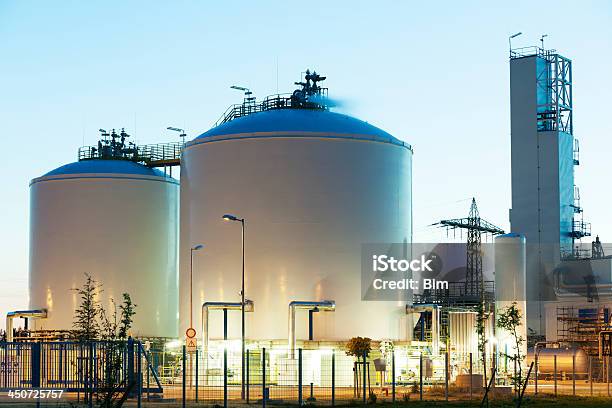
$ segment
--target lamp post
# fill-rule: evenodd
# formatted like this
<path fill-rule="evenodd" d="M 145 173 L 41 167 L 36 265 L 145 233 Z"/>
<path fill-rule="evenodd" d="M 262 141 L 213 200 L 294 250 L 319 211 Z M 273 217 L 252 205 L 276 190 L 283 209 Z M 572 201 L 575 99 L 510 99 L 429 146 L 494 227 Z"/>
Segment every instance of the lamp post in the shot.
<path fill-rule="evenodd" d="M 167 127 L 167 130 L 176 131 L 174 132 L 179 132 L 179 137 L 183 138 L 182 139 L 182 143 L 184 146 L 185 142 L 186 134 L 184 129 L 179 128 L 169 126 L 171 127 Z"/>
<path fill-rule="evenodd" d="M 514 34 L 510 36 L 509 37 L 509 46 L 510 58 L 512 58 L 512 50 L 511 41 L 512 39 L 521 35 L 522 35 L 522 32 L 519 32 Z"/>
<path fill-rule="evenodd" d="M 540 39 L 542 51 L 544 52 L 545 48 L 544 47 L 544 39 L 549 36 L 547 34 L 543 34 Z"/>
<path fill-rule="evenodd" d="M 193 328 L 193 252 L 199 250 L 200 250 L 204 247 L 201 243 L 191 247 L 190 250 L 190 324 L 189 328 Z"/>
<path fill-rule="evenodd" d="M 241 289 L 240 293 L 241 297 L 241 379 L 242 377 L 241 386 L 241 398 L 245 399 L 245 219 L 231 214 L 225 214 L 222 218 L 226 221 L 235 221 L 241 223 L 241 236 L 242 258 L 242 270 Z"/>

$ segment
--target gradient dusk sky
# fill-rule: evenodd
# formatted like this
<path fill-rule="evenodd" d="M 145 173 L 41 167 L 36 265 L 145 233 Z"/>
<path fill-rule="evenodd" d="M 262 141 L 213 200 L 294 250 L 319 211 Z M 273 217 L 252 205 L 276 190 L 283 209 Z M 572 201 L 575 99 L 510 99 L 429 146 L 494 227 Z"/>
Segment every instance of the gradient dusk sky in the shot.
<path fill-rule="evenodd" d="M 612 124 L 607 121 L 610 113 L 612 50 L 612 2 L 608 1 L 434 1 L 306 1 L 218 1 L 0 1 L 0 126 L 2 146 L 2 182 L 0 253 L 0 314 L 27 307 L 29 180 L 75 159 L 79 145 L 96 143 L 99 128 L 125 128 L 140 144 L 178 140 L 176 134 L 165 130 L 167 126 L 184 127 L 192 137 L 207 130 L 230 104 L 241 101 L 241 95 L 228 87 L 234 84 L 250 87 L 259 98 L 278 91 L 288 93 L 307 67 L 326 75 L 331 96 L 343 102 L 337 110 L 362 118 L 413 145 L 414 242 L 444 238 L 440 231 L 427 226 L 440 219 L 466 216 L 472 195 L 477 198 L 482 216 L 507 229 L 510 203 L 510 150 L 508 36 L 521 30 L 524 34 L 513 41 L 515 46 L 538 45 L 541 34 L 548 34 L 545 45 L 574 60 L 574 131 L 581 144 L 581 161 L 576 174 L 586 218 L 605 242 L 612 242 L 612 224 L 608 178 L 612 171 Z"/>

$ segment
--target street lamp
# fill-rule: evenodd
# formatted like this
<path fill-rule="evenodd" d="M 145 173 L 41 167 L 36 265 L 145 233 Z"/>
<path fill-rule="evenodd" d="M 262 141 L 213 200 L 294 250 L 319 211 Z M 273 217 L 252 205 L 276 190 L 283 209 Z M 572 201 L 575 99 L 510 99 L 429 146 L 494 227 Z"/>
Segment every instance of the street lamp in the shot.
<path fill-rule="evenodd" d="M 245 399 L 245 219 L 231 214 L 224 214 L 222 218 L 226 221 L 231 221 L 240 222 L 242 234 L 241 233 L 242 251 L 242 278 L 240 296 L 241 294 L 241 365 L 242 371 L 241 394 L 241 398 Z"/>
<path fill-rule="evenodd" d="M 190 250 L 190 324 L 189 328 L 193 328 L 193 303 L 192 305 L 193 299 L 193 252 L 196 251 L 203 249 L 204 246 L 202 244 L 198 244 L 196 245 L 191 247 Z"/>
<path fill-rule="evenodd" d="M 541 45 L 542 50 L 544 51 L 544 39 L 549 36 L 547 34 L 543 34 L 540 39 Z"/>
<path fill-rule="evenodd" d="M 184 129 L 179 128 L 169 126 L 171 127 L 167 127 L 167 130 L 176 131 L 174 132 L 179 132 L 179 137 L 183 138 L 182 139 L 182 143 L 184 146 L 185 142 L 186 134 Z"/>
<path fill-rule="evenodd" d="M 523 32 L 519 32 L 514 34 L 510 36 L 509 37 L 509 47 L 510 57 L 512 57 L 512 50 L 511 41 L 512 39 L 517 37 L 523 34 L 521 33 Z"/>

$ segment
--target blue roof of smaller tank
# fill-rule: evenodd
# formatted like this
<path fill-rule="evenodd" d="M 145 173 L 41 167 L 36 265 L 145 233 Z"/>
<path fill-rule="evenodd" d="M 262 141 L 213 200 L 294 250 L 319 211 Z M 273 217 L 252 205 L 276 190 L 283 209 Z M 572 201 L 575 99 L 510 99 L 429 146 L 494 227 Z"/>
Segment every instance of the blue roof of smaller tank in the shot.
<path fill-rule="evenodd" d="M 323 132 L 372 136 L 389 142 L 401 144 L 402 142 L 386 132 L 368 123 L 350 116 L 329 111 L 309 109 L 277 109 L 252 114 L 238 118 L 215 127 L 195 138 L 200 139 L 217 136 L 247 133 L 288 131 L 289 132 Z"/>
<path fill-rule="evenodd" d="M 139 175 L 165 177 L 164 173 L 156 169 L 153 169 L 137 163 L 125 160 L 85 160 L 64 165 L 45 174 L 43 177 L 48 176 L 83 174 L 116 174 Z"/>

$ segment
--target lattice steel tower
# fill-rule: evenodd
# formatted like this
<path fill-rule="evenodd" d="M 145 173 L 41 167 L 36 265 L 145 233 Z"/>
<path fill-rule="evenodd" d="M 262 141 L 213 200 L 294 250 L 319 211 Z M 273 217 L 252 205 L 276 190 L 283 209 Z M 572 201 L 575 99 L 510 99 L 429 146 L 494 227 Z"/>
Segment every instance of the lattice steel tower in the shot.
<path fill-rule="evenodd" d="M 488 233 L 493 235 L 504 234 L 503 230 L 480 217 L 475 198 L 472 199 L 469 216 L 466 218 L 443 220 L 436 224 L 451 229 L 466 229 L 468 234 L 466 256 L 467 254 L 466 265 L 465 296 L 479 299 L 483 298 L 484 282 L 482 267 L 482 250 L 481 246 L 483 233 Z"/>

